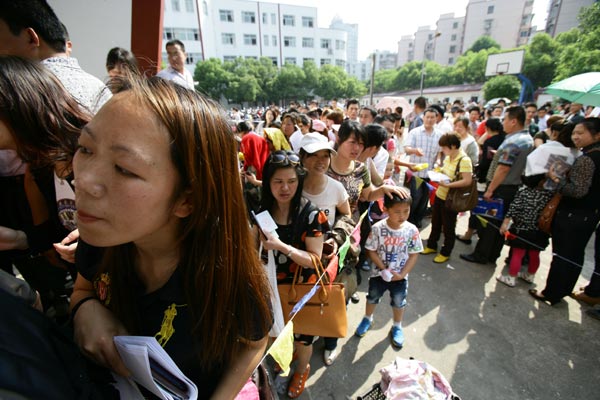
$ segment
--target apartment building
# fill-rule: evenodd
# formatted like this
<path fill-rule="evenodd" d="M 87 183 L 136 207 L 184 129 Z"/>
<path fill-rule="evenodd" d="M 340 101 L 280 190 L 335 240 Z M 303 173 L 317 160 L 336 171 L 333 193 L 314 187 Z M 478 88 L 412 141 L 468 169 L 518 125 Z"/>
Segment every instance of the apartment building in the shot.
<path fill-rule="evenodd" d="M 532 28 L 531 24 L 533 17 L 533 6 L 534 0 L 470 0 L 467 5 L 464 23 L 464 31 L 461 52 L 462 53 L 469 49 L 478 38 L 485 35 L 489 36 L 500 44 L 501 48 L 508 49 L 520 46 L 528 43 Z"/>
<path fill-rule="evenodd" d="M 274 65 L 281 66 L 287 63 L 301 66 L 306 61 L 314 61 L 318 66 L 329 64 L 345 68 L 347 63 L 348 41 L 348 34 L 346 30 L 317 27 L 317 8 L 283 4 L 238 0 L 165 0 L 163 40 L 177 39 L 182 40 L 188 53 L 188 61 L 186 68 L 193 72 L 197 61 L 210 58 L 218 58 L 224 61 L 231 61 L 238 57 L 251 58 L 267 57 L 272 59 Z M 162 57 L 166 61 L 166 52 Z"/>
<path fill-rule="evenodd" d="M 545 32 L 554 37 L 560 33 L 567 31 L 578 26 L 579 22 L 577 18 L 581 10 L 581 8 L 590 6 L 598 0 L 550 0 L 548 6 L 548 14 L 545 28 Z"/>
<path fill-rule="evenodd" d="M 464 25 L 464 17 L 455 17 L 454 13 L 442 14 L 437 22 L 436 32 L 441 33 L 435 40 L 435 44 L 433 60 L 434 61 L 442 65 L 453 65 L 460 54 L 463 39 Z"/>

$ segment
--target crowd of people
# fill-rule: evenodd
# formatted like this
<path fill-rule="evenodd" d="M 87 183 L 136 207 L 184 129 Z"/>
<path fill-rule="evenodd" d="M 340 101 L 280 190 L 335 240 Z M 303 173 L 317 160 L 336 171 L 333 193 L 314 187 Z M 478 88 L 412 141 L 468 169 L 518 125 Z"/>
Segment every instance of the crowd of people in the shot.
<path fill-rule="evenodd" d="M 201 398 L 234 398 L 247 383 L 272 340 L 274 305 L 269 295 L 298 276 L 301 282 L 315 283 L 314 257 L 329 262 L 343 243 L 334 231 L 353 237 L 345 266 L 355 284 L 346 286 L 349 301 L 358 302 L 363 270 L 369 274 L 364 317 L 353 333 L 362 338 L 372 326 L 374 310 L 386 291 L 390 292 L 392 312 L 391 345 L 401 349 L 405 341 L 402 320 L 407 301 L 409 274 L 422 255 L 434 254 L 433 263 L 448 263 L 456 240 L 475 245 L 473 252 L 459 257 L 471 263 L 496 263 L 505 244 L 509 246 L 508 273 L 497 276 L 499 282 L 513 288 L 519 278 L 531 284 L 540 265 L 540 252 L 551 244 L 554 254 L 544 289 L 528 291 L 536 299 L 554 306 L 566 295 L 591 305 L 600 305 L 600 119 L 583 113 L 583 105 L 494 104 L 485 109 L 474 103 L 428 104 L 427 98 L 417 97 L 409 114 L 400 107 L 380 109 L 361 105 L 357 99 L 321 101 L 226 111 L 194 89 L 194 81 L 185 67 L 185 46 L 176 39 L 166 43 L 169 66 L 151 79 L 141 75 L 134 55 L 125 49 L 113 48 L 107 54 L 105 83 L 80 69 L 67 30 L 44 0 L 0 1 L 0 259 L 2 292 L 8 290 L 58 323 L 70 322 L 75 347 L 89 369 L 95 390 L 104 398 L 117 397 L 108 370 L 124 376 L 131 375 L 112 342 L 115 335 L 153 336 L 198 388 Z M 482 202 L 502 202 L 503 216 L 471 213 L 467 232 L 456 235 L 458 212 L 446 205 L 451 190 L 470 186 L 476 179 Z M 316 336 L 295 334 L 295 368 L 285 389 L 290 399 L 300 397 L 306 385 Z M 590 284 L 576 291 L 587 243 L 595 231 L 595 267 Z M 562 196 L 549 233 L 537 226 L 541 212 L 556 194 Z M 338 338 L 324 337 L 323 364 L 332 365 L 339 355 Z M 41 393 L 2 376 L 2 387 L 33 397 Z M 253 215 L 265 212 L 272 216 L 277 232 L 262 230 Z M 273 256 L 277 282 L 270 283 L 263 267 Z M 25 291 L 13 282 L 17 271 L 34 290 Z M 430 217 L 432 228 L 426 241 L 420 233 Z M 7 313 L 27 313 L 13 307 Z M 598 309 L 589 309 L 591 315 L 598 318 Z"/>

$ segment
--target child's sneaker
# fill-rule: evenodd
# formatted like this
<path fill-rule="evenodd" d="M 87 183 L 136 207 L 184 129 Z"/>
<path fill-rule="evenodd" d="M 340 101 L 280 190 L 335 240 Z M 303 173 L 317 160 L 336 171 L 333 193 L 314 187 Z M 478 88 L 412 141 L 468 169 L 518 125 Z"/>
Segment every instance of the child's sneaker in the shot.
<path fill-rule="evenodd" d="M 363 337 L 370 328 L 372 324 L 372 322 L 369 318 L 365 317 L 364 317 L 358 326 L 355 332 L 355 335 L 359 337 Z"/>
<path fill-rule="evenodd" d="M 498 281 L 510 287 L 515 287 L 516 285 L 516 278 L 512 276 L 508 275 L 500 275 L 496 277 L 497 281 Z"/>
<path fill-rule="evenodd" d="M 535 274 L 531 274 L 527 272 L 519 272 L 518 277 L 524 281 L 530 284 L 534 283 Z"/>
<path fill-rule="evenodd" d="M 393 326 L 392 327 L 390 333 L 391 341 L 392 345 L 400 350 L 403 346 L 404 342 L 404 336 L 403 331 L 401 327 Z"/>

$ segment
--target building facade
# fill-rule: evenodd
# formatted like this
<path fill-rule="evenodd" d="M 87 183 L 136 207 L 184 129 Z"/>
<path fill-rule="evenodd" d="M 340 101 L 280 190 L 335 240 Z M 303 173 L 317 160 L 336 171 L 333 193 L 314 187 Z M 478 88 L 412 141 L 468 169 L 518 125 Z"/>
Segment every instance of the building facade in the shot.
<path fill-rule="evenodd" d="M 274 65 L 281 66 L 287 63 L 302 66 L 305 61 L 313 61 L 318 66 L 329 64 L 347 68 L 348 34 L 345 30 L 321 28 L 317 27 L 317 8 L 282 4 L 237 0 L 165 0 L 163 40 L 179 39 L 185 44 L 188 55 L 187 67 L 192 73 L 196 63 L 201 60 L 211 58 L 218 58 L 224 61 L 231 61 L 238 57 L 257 59 L 264 56 L 272 59 Z M 166 61 L 166 52 L 162 57 Z"/>
<path fill-rule="evenodd" d="M 550 0 L 548 6 L 548 14 L 546 23 L 545 32 L 554 37 L 560 33 L 565 32 L 579 25 L 578 17 L 581 8 L 590 6 L 597 1 L 593 0 Z"/>
<path fill-rule="evenodd" d="M 463 39 L 464 27 L 464 17 L 455 17 L 453 13 L 441 15 L 437 22 L 436 32 L 441 33 L 435 40 L 435 48 L 433 60 L 441 65 L 453 65 L 460 54 Z"/>

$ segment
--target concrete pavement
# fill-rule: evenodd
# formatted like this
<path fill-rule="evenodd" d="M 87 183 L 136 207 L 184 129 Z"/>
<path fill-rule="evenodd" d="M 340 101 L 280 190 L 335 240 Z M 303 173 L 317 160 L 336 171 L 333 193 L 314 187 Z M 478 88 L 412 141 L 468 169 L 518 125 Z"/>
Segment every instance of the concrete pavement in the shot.
<path fill-rule="evenodd" d="M 360 285 L 361 303 L 348 305 L 349 336 L 338 343 L 342 353 L 332 366 L 326 367 L 322 361 L 323 341 L 319 340 L 315 345 L 307 387 L 300 399 L 353 399 L 365 393 L 380 380 L 379 369 L 391 363 L 397 357 L 420 359 L 434 366 L 449 380 L 454 390 L 463 400 L 478 399 L 599 399 L 598 384 L 600 380 L 600 323 L 584 313 L 590 307 L 568 297 L 554 307 L 538 302 L 528 295 L 527 290 L 532 287 L 543 289 L 551 258 L 551 246 L 541 255 L 541 265 L 533 286 L 519 280 L 516 288 L 510 288 L 496 281 L 495 276 L 502 272 L 504 259 L 508 253 L 506 245 L 496 266 L 467 263 L 458 257 L 460 253 L 470 253 L 475 246 L 457 242 L 449 262 L 443 265 L 432 263 L 433 255 L 421 256 L 409 279 L 408 303 L 403 323 L 406 339 L 403 350 L 396 350 L 391 346 L 388 333 L 391 327 L 391 310 L 387 293 L 375 312 L 373 328 L 361 339 L 352 335 L 364 314 L 367 279 Z M 584 286 L 591 275 L 594 265 L 593 236 L 587 248 L 585 266 L 577 287 Z M 457 233 L 465 232 L 468 217 L 462 216 L 458 220 Z M 428 224 L 421 232 L 423 240 L 428 239 L 430 228 Z"/>

